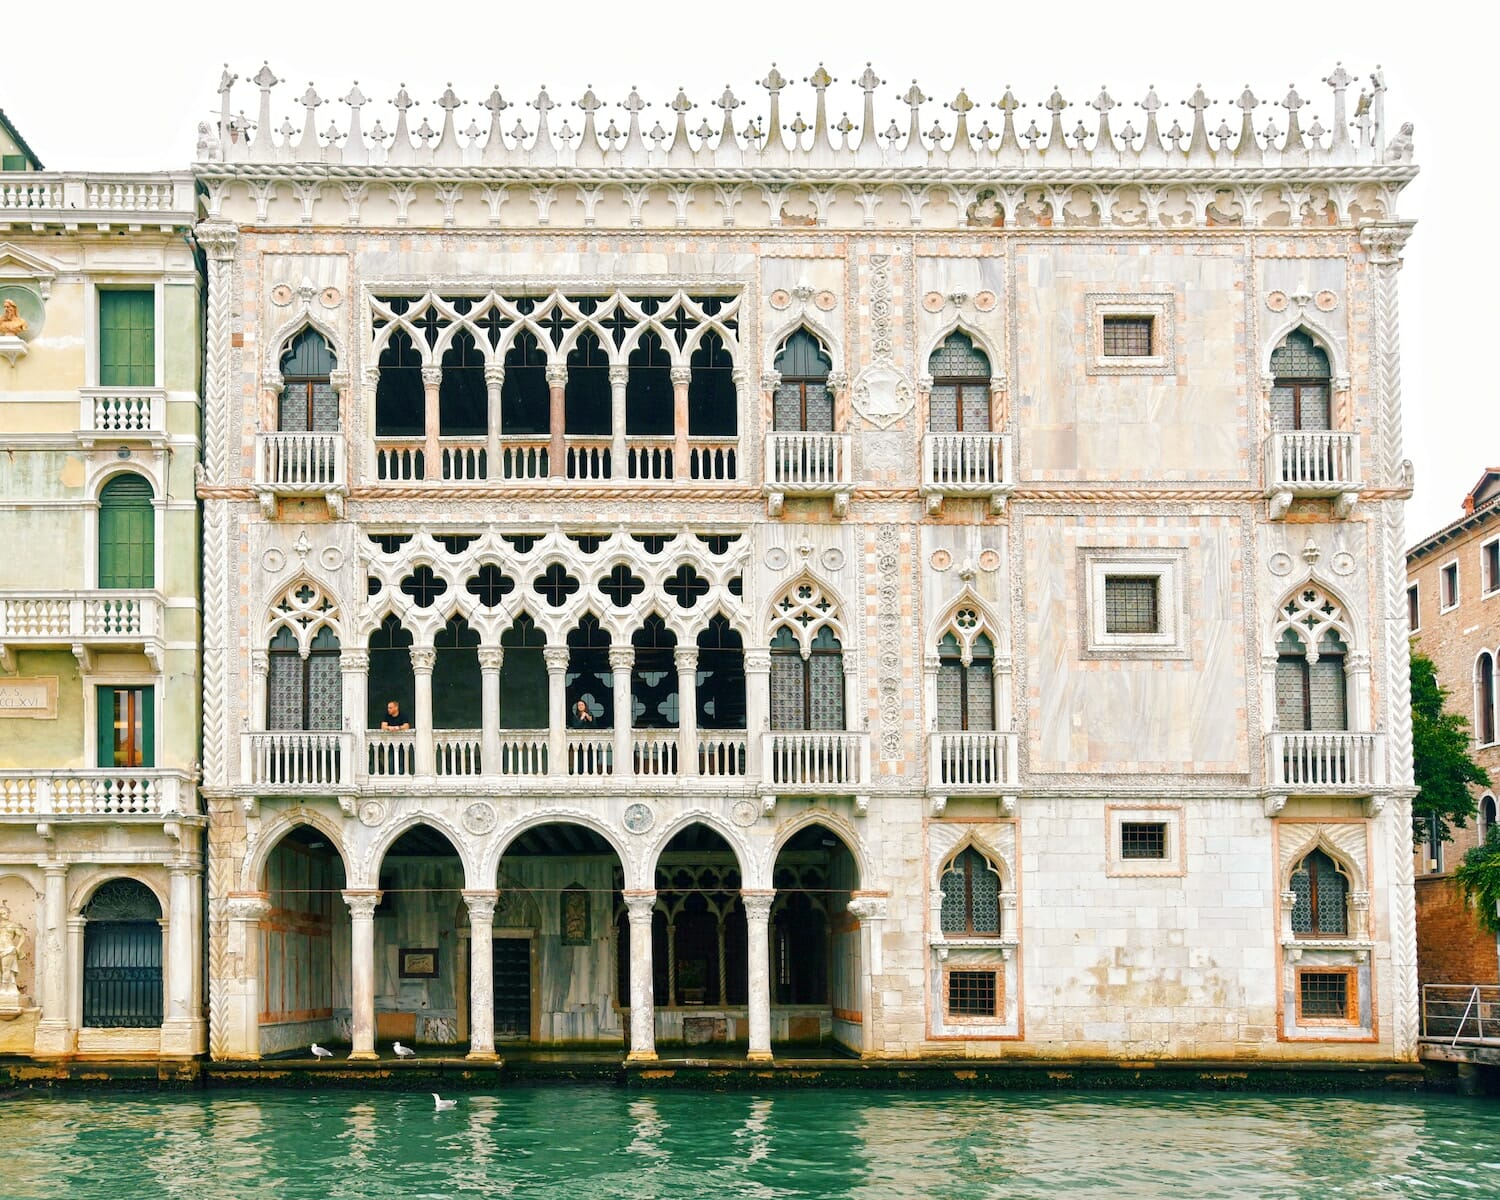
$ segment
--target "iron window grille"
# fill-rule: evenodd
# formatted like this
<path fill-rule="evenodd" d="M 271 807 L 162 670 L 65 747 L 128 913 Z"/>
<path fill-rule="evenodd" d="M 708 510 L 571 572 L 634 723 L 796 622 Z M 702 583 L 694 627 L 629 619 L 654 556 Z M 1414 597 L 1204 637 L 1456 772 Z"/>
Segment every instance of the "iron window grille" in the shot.
<path fill-rule="evenodd" d="M 1159 576 L 1109 575 L 1105 581 L 1105 631 L 1109 634 L 1154 634 L 1160 632 Z"/>
<path fill-rule="evenodd" d="M 1149 315 L 1105 315 L 1102 319 L 1102 348 L 1104 357 L 1150 357 L 1153 353 L 1154 318 Z"/>
<path fill-rule="evenodd" d="M 1167 856 L 1167 828 L 1165 822 L 1137 822 L 1127 821 L 1121 823 L 1121 859 L 1134 859 L 1165 860 Z"/>

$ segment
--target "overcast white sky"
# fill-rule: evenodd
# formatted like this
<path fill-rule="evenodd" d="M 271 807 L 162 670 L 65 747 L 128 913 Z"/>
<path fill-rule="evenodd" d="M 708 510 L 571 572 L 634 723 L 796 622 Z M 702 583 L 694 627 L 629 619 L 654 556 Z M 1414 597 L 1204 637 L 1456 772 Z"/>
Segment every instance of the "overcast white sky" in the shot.
<path fill-rule="evenodd" d="M 860 94 L 852 83 L 869 59 L 888 83 L 876 93 L 881 126 L 907 111 L 896 99 L 914 77 L 935 101 L 923 109 L 925 130 L 962 85 L 979 107 L 970 124 L 1000 116 L 990 107 L 1008 84 L 1029 107 L 1018 115 L 1023 128 L 1056 83 L 1077 108 L 1063 115 L 1069 131 L 1102 82 L 1124 107 L 1113 123 L 1117 131 L 1151 84 L 1166 102 L 1182 101 L 1200 81 L 1213 100 L 1209 129 L 1224 115 L 1239 129 L 1231 102 L 1247 82 L 1262 101 L 1280 99 L 1292 82 L 1309 104 L 1301 116 L 1331 124 L 1331 100 L 1322 80 L 1339 60 L 1362 82 L 1377 63 L 1386 70 L 1388 122 L 1413 121 L 1420 178 L 1403 193 L 1402 215 L 1419 219 L 1402 274 L 1405 434 L 1418 485 L 1408 512 L 1409 543 L 1448 522 L 1485 465 L 1500 465 L 1500 399 L 1481 350 L 1500 340 L 1500 240 L 1495 220 L 1497 94 L 1492 57 L 1500 25 L 1489 4 L 1391 3 L 1149 4 L 1077 0 L 1061 3 L 939 5 L 845 0 L 711 4 L 578 0 L 571 3 L 322 3 L 267 0 L 235 6 L 186 3 L 8 4 L 1 25 L 0 105 L 50 169 L 183 169 L 192 157 L 197 122 L 215 115 L 222 63 L 241 76 L 234 102 L 254 117 L 258 93 L 243 81 L 266 59 L 282 79 L 274 120 L 303 118 L 292 102 L 311 80 L 325 99 L 344 96 L 355 79 L 372 100 L 387 101 L 403 81 L 420 104 L 411 120 L 440 120 L 434 101 L 449 81 L 468 105 L 456 115 L 462 129 L 496 82 L 509 100 L 527 99 L 544 83 L 560 106 L 591 86 L 612 106 L 634 84 L 653 105 L 644 116 L 670 127 L 668 104 L 679 85 L 719 124 L 710 103 L 728 82 L 746 105 L 736 121 L 764 112 L 765 94 L 757 85 L 771 62 L 798 85 L 783 97 L 785 120 L 800 106 L 811 120 L 811 91 L 800 83 L 822 61 L 838 81 L 829 92 L 832 119 L 846 106 L 858 121 Z M 333 102 L 319 110 L 319 128 L 346 123 L 347 107 Z M 1286 124 L 1283 110 L 1261 107 L 1255 125 Z M 578 127 L 576 109 L 554 112 L 554 129 L 565 115 Z"/>

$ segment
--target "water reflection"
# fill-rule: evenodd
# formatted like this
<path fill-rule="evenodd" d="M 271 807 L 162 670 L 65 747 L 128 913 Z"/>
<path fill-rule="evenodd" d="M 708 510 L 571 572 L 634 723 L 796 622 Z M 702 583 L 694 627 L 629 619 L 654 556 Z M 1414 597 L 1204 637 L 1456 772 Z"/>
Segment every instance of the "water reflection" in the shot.
<path fill-rule="evenodd" d="M 1436 1097 L 1424 1099 L 1173 1095 L 790 1092 L 767 1096 L 670 1092 L 645 1094 L 602 1088 L 529 1088 L 460 1096 L 457 1110 L 436 1114 L 429 1095 L 326 1091 L 254 1094 L 28 1095 L 2 1104 L 6 1158 L 0 1192 L 17 1200 L 65 1195 L 74 1200 L 127 1196 L 381 1200 L 387 1197 L 566 1196 L 571 1200 L 671 1200 L 676 1197 L 834 1197 L 953 1196 L 1023 1200 L 1263 1197 L 1273 1200 L 1500 1195 L 1500 1139 L 1491 1102 Z"/>

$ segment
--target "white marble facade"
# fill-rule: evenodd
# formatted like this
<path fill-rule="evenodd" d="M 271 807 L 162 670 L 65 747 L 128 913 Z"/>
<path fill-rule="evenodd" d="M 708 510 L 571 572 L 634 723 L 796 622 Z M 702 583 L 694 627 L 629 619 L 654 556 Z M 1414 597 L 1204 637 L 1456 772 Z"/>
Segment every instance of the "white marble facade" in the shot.
<path fill-rule="evenodd" d="M 805 147 L 750 137 L 736 164 L 682 141 L 599 140 L 586 96 L 584 142 L 548 158 L 547 99 L 535 148 L 429 139 L 365 142 L 357 88 L 349 143 L 247 134 L 227 113 L 200 140 L 209 300 L 204 467 L 205 780 L 209 830 L 210 1053 L 253 1058 L 323 1037 L 368 1058 L 392 1035 L 486 1059 L 519 1040 L 623 1045 L 639 1060 L 675 1043 L 726 1038 L 762 1060 L 790 1041 L 835 1040 L 865 1056 L 1406 1059 L 1416 1055 L 1406 665 L 1396 271 L 1410 224 L 1395 217 L 1410 148 L 1363 114 L 1356 133 L 1274 135 L 1230 146 L 1160 137 L 1153 104 L 1145 149 L 1126 141 L 1088 151 L 1063 135 L 974 145 L 963 121 L 948 151 L 914 144 L 835 149 L 822 114 Z M 1342 654 L 1341 710 L 1314 735 L 1277 727 L 1284 633 L 1313 628 Z M 1297 329 L 1328 356 L 1328 429 L 1288 433 L 1271 420 L 1272 351 Z M 307 664 L 337 639 L 339 716 L 331 725 L 276 717 L 278 629 Z M 692 694 L 707 679 L 702 638 L 716 616 L 743 646 L 744 728 L 713 730 Z M 314 433 L 286 422 L 288 352 L 307 330 L 325 341 L 336 416 Z M 676 646 L 651 679 L 677 671 L 676 725 L 635 729 L 631 678 L 654 617 Z M 1313 852 L 1326 855 L 1343 905 L 1311 933 L 1293 915 Z M 570 721 L 584 618 L 603 645 L 593 727 Z M 393 622 L 409 637 L 400 730 L 378 726 Z M 580 327 L 600 330 L 601 423 L 582 421 Z M 528 622 L 538 645 L 534 728 L 509 725 Z M 1155 608 L 1134 633 L 1105 611 L 1119 581 L 1145 581 Z M 517 963 L 509 939 L 526 940 L 527 1024 L 492 990 Z M 452 629 L 473 638 L 468 715 L 453 716 Z M 799 332 L 824 358 L 811 393 L 787 382 Z M 981 366 L 955 383 L 934 355 L 958 333 Z M 717 920 L 719 980 L 685 968 Z M 481 401 L 462 432 L 456 373 L 467 360 Z M 662 339 L 655 394 L 634 351 L 651 331 Z M 416 398 L 402 433 L 389 397 L 402 369 Z M 722 389 L 707 402 L 707 332 L 719 340 Z M 786 729 L 796 703 L 820 706 L 827 729 Z M 524 371 L 535 370 L 533 422 L 514 416 Z M 733 914 L 705 922 L 675 906 L 688 895 Z M 1127 354 L 1108 341 L 1133 321 L 1148 340 Z M 807 699 L 785 700 L 786 671 L 808 672 Z M 407 971 L 426 948 L 437 948 L 435 977 Z M 964 428 L 938 414 L 959 389 Z M 844 679 L 820 675 L 836 639 Z"/>

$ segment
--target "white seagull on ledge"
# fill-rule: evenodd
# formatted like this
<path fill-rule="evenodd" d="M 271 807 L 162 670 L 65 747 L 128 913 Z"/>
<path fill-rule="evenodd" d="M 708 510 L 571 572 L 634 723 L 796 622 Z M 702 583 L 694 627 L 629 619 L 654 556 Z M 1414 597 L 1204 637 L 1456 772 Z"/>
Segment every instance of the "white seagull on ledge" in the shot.
<path fill-rule="evenodd" d="M 416 1054 L 414 1050 L 401 1044 L 398 1040 L 393 1043 L 393 1048 L 394 1052 L 399 1059 L 414 1058 Z"/>
<path fill-rule="evenodd" d="M 310 1048 L 311 1053 L 315 1059 L 320 1060 L 332 1057 L 332 1052 L 322 1047 L 316 1043 L 313 1043 Z"/>
<path fill-rule="evenodd" d="M 444 1111 L 456 1108 L 458 1101 L 455 1099 L 443 1099 L 438 1093 L 432 1093 L 435 1104 L 436 1111 Z"/>

